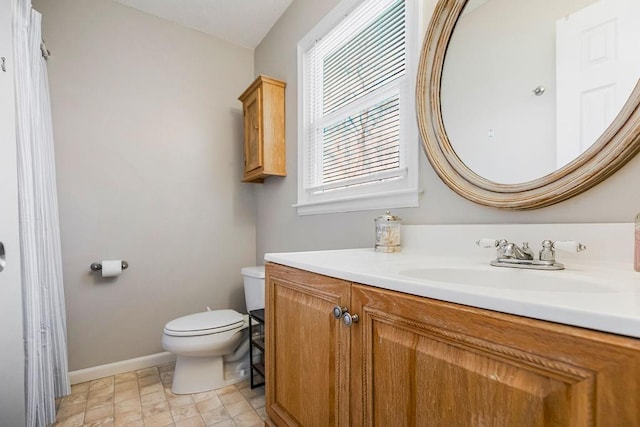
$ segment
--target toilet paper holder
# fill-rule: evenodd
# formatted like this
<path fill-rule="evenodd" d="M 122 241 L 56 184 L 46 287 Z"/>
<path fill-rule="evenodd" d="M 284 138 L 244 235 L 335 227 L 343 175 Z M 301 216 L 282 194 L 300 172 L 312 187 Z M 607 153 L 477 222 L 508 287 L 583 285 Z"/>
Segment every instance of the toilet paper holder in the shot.
<path fill-rule="evenodd" d="M 95 272 L 96 271 L 101 271 L 102 269 L 102 264 L 99 262 L 94 262 L 90 265 L 90 269 Z M 121 262 L 122 270 L 123 270 L 127 269 L 129 265 L 127 261 L 123 261 Z"/>

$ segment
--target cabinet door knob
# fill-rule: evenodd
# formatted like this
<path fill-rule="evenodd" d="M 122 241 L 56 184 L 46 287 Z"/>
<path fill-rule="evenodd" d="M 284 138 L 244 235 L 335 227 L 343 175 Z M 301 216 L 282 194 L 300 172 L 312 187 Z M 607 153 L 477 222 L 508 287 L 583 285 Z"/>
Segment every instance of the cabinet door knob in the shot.
<path fill-rule="evenodd" d="M 354 323 L 358 323 L 359 319 L 359 317 L 357 314 L 353 314 L 353 315 L 347 312 L 346 311 L 343 318 L 343 322 L 345 326 L 349 327 Z"/>
<path fill-rule="evenodd" d="M 336 319 L 340 319 L 346 313 L 348 313 L 348 308 L 346 307 L 335 306 L 333 309 L 333 314 Z"/>

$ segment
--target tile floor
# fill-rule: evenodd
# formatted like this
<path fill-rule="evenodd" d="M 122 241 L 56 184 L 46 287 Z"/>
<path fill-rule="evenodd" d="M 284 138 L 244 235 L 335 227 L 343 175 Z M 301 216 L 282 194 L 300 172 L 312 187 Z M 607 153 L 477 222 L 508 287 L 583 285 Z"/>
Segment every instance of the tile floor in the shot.
<path fill-rule="evenodd" d="M 248 381 L 243 382 L 212 391 L 188 395 L 175 395 L 170 390 L 175 363 L 169 364 L 111 376 L 72 386 L 71 394 L 62 398 L 57 401 L 57 420 L 53 427 L 109 426 L 118 427 L 156 427 L 165 426 L 188 427 L 212 426 L 223 427 L 238 427 L 263 426 L 266 418 L 265 407 L 264 387 L 251 389 Z"/>

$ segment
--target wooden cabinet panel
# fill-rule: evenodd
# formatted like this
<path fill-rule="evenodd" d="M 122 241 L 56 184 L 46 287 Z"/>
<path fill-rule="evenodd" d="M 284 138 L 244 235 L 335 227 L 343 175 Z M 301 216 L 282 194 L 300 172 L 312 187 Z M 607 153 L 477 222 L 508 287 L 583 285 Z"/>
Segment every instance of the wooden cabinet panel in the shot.
<path fill-rule="evenodd" d="M 371 374 L 369 380 L 371 413 L 365 418 L 375 421 L 375 425 L 413 425 L 436 426 L 481 425 L 524 426 L 571 425 L 570 420 L 577 420 L 581 412 L 571 410 L 579 408 L 579 402 L 592 396 L 593 376 L 584 371 L 584 378 L 575 378 L 561 370 L 542 369 L 515 361 L 498 353 L 484 352 L 470 346 L 466 346 L 452 337 L 446 339 L 419 329 L 401 327 L 370 318 L 372 329 L 370 348 Z"/>
<path fill-rule="evenodd" d="M 640 425 L 639 385 L 640 381 L 640 344 L 637 340 L 483 310 L 353 284 L 351 298 L 352 311 L 359 314 L 360 322 L 352 337 L 352 378 L 362 378 L 362 386 L 352 380 L 352 425 L 387 425 L 395 419 L 395 425 L 450 426 L 457 425 L 528 426 L 623 426 Z"/>
<path fill-rule="evenodd" d="M 244 126 L 244 168 L 243 181 L 250 182 L 263 182 L 264 178 L 275 175 L 280 176 L 286 176 L 285 114 L 285 101 L 284 94 L 286 84 L 281 81 L 261 75 L 247 88 L 239 98 L 243 104 Z"/>
<path fill-rule="evenodd" d="M 248 96 L 244 102 L 244 128 L 245 136 L 244 153 L 245 157 L 244 168 L 244 173 L 248 174 L 254 170 L 261 167 L 263 163 L 262 148 L 261 139 L 262 141 L 262 130 L 261 119 L 262 115 L 261 108 L 261 89 L 258 88 Z"/>
<path fill-rule="evenodd" d="M 350 283 L 340 280 L 304 272 L 286 267 L 267 264 L 267 302 L 266 307 L 267 361 L 266 384 L 267 393 L 266 406 L 269 417 L 279 425 L 323 426 L 330 425 L 348 425 L 349 343 L 349 332 L 333 315 L 333 308 L 337 305 L 344 306 L 348 302 Z"/>

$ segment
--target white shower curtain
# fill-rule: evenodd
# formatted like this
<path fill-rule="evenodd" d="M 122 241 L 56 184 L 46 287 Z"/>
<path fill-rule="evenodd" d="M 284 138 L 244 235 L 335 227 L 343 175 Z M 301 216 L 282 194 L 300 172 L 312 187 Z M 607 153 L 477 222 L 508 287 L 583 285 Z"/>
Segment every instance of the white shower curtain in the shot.
<path fill-rule="evenodd" d="M 18 166 L 18 183 L 24 314 L 26 414 L 26 426 L 45 426 L 55 421 L 55 398 L 70 393 L 68 371 L 64 298 L 53 142 L 53 136 L 46 64 L 41 52 L 41 14 L 31 9 L 31 0 L 13 0 L 13 25 L 16 101 L 16 119 Z"/>

